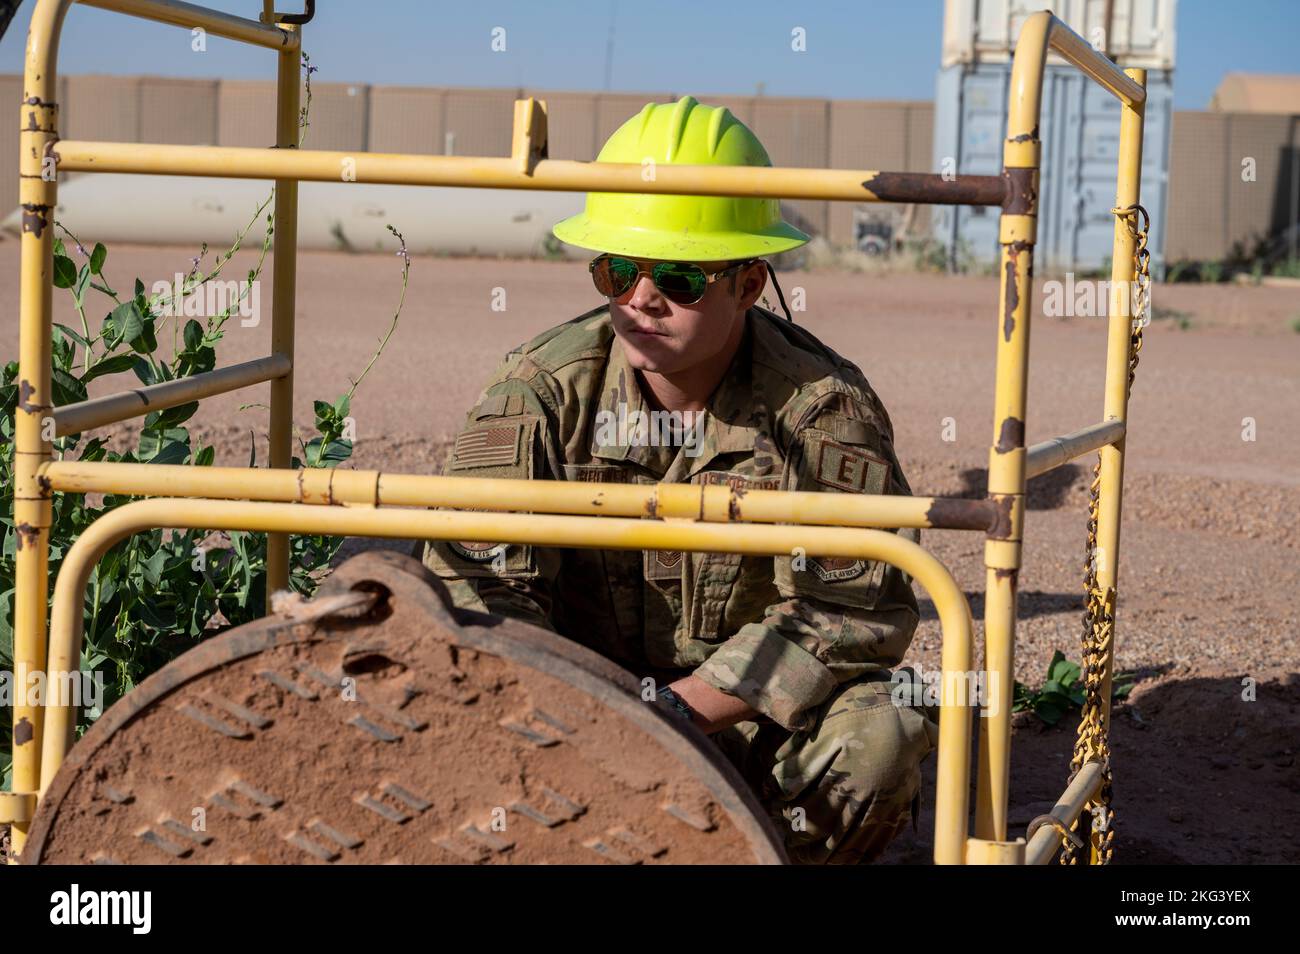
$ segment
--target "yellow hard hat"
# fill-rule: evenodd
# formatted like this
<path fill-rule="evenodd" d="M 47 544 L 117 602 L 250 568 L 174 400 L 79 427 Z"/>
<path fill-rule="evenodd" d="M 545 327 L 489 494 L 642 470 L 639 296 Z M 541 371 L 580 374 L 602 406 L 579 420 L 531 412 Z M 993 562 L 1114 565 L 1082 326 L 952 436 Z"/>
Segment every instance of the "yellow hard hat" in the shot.
<path fill-rule="evenodd" d="M 592 192 L 587 195 L 585 211 L 555 224 L 552 232 L 563 242 L 584 248 L 638 258 L 678 261 L 738 260 L 773 255 L 808 243 L 810 236 L 781 219 L 779 199 L 771 198 Z M 673 103 L 650 103 L 616 130 L 601 149 L 596 162 L 643 164 L 648 160 L 663 164 L 769 166 L 773 164 L 758 138 L 726 108 L 703 105 L 689 95 Z"/>

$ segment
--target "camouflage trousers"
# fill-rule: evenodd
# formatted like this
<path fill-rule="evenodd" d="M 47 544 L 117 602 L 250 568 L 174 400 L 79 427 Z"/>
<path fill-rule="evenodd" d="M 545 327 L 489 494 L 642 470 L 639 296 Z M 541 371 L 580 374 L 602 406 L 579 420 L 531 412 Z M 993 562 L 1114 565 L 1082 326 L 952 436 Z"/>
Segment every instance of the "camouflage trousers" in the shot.
<path fill-rule="evenodd" d="M 915 814 L 920 801 L 921 763 L 937 745 L 938 725 L 924 708 L 894 704 L 889 672 L 842 684 L 816 711 L 816 720 L 808 730 L 792 733 L 769 720 L 742 722 L 713 734 L 714 740 L 753 788 L 784 839 L 791 862 L 798 864 L 857 864 L 875 860 Z"/>

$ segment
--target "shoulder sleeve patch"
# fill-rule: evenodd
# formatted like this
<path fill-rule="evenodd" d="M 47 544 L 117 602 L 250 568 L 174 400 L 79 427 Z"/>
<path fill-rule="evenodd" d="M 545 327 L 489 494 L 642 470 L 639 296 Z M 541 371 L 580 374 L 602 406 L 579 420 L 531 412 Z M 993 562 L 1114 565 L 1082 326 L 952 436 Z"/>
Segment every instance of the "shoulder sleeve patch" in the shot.
<path fill-rule="evenodd" d="M 829 438 L 817 438 L 809 449 L 812 455 L 813 475 L 817 482 L 840 491 L 852 493 L 883 494 L 889 485 L 890 466 L 887 462 L 857 447 L 844 444 Z"/>
<path fill-rule="evenodd" d="M 512 466 L 518 464 L 521 451 L 521 438 L 525 425 L 522 421 L 494 422 L 490 424 L 472 427 L 462 432 L 455 440 L 451 469 L 458 470 L 492 466 Z"/>

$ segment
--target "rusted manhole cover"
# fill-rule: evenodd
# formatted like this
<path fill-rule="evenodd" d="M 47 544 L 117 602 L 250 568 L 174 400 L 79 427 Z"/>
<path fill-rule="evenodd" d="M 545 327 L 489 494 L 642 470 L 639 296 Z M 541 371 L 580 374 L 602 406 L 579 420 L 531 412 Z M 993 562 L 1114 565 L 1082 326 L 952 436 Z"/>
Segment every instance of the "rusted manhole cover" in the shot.
<path fill-rule="evenodd" d="M 709 740 L 657 705 L 641 701 L 636 679 L 600 656 L 538 628 L 481 615 L 448 613 L 438 584 L 419 562 L 397 554 L 371 551 L 344 564 L 328 579 L 316 601 L 361 588 L 380 594 L 364 618 L 325 617 L 304 622 L 273 616 L 223 634 L 168 665 L 113 707 L 75 746 L 39 808 L 22 861 L 29 863 L 388 863 L 778 863 L 785 860 L 778 837 L 744 782 Z"/>

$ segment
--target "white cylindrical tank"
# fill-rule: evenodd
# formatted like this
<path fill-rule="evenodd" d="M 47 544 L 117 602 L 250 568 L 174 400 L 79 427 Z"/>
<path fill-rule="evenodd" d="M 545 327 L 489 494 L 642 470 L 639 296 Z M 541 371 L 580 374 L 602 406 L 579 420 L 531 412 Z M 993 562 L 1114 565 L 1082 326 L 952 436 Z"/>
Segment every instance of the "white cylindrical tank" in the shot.
<path fill-rule="evenodd" d="M 579 257 L 588 253 L 561 244 L 549 234 L 552 224 L 583 210 L 584 194 L 552 191 L 302 182 L 299 191 L 299 246 L 305 248 L 368 250 L 396 248 L 395 240 L 386 228 L 389 223 L 403 233 L 409 250 L 418 254 L 472 254 L 526 257 L 556 254 Z M 84 241 L 199 245 L 203 241 L 215 246 L 229 241 L 248 224 L 259 204 L 271 194 L 272 183 L 258 180 L 116 174 L 83 174 L 59 186 L 55 218 Z M 265 213 L 245 238 L 245 246 L 261 242 L 265 228 Z M 16 235 L 22 222 L 17 209 L 1 225 Z"/>

